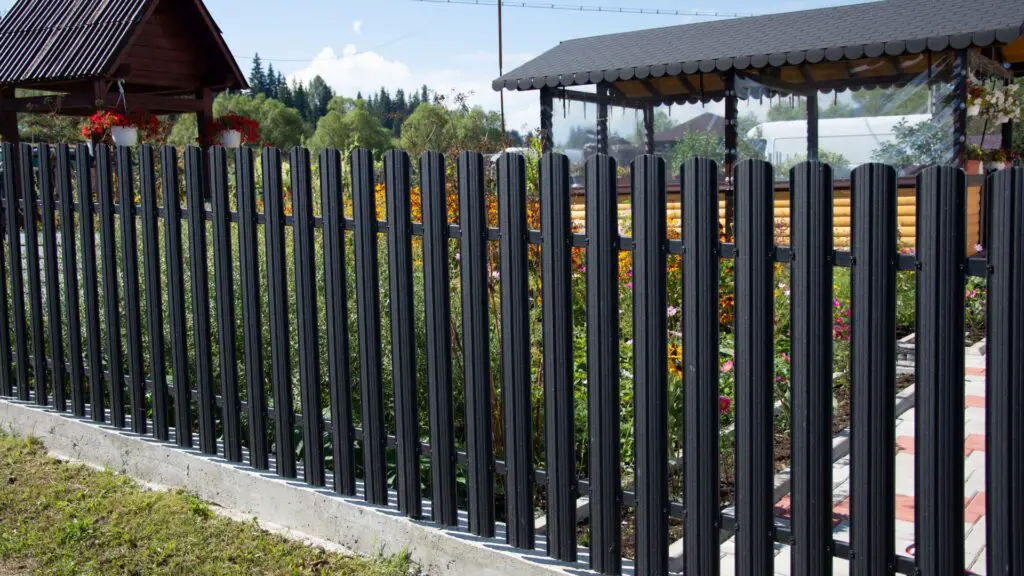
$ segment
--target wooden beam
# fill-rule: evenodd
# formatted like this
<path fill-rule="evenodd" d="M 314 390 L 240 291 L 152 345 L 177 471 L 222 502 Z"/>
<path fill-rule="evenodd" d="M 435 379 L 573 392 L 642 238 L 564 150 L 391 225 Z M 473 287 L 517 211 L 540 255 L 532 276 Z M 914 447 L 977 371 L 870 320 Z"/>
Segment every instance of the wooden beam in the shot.
<path fill-rule="evenodd" d="M 198 108 L 195 110 L 197 118 L 197 125 L 199 141 L 199 146 L 206 147 L 212 145 L 211 135 L 209 132 L 209 122 L 213 120 L 213 99 L 211 90 L 204 89 L 197 92 L 194 102 L 198 102 Z"/>
<path fill-rule="evenodd" d="M 680 75 L 675 77 L 683 84 L 689 94 L 695 93 L 699 93 L 701 91 L 685 76 Z"/>
<path fill-rule="evenodd" d="M 10 112 L 43 114 L 54 113 L 65 115 L 87 115 L 99 108 L 118 106 L 119 93 L 108 93 L 97 96 L 86 94 L 72 94 L 39 96 L 4 99 L 0 105 L 0 109 Z M 198 100 L 146 94 L 129 94 L 129 108 L 144 110 L 153 114 L 183 113 L 200 111 L 204 105 Z"/>
<path fill-rule="evenodd" d="M 15 94 L 14 87 L 0 89 L 0 140 L 17 144 L 20 140 L 17 116 L 17 112 L 4 109 L 4 104 L 14 97 Z"/>
<path fill-rule="evenodd" d="M 659 98 L 664 96 L 648 79 L 638 79 L 638 82 L 649 92 L 650 96 Z"/>
<path fill-rule="evenodd" d="M 541 110 L 540 119 L 540 134 L 542 142 L 542 149 L 543 153 L 551 152 L 553 148 L 553 89 L 546 86 L 540 89 L 540 106 Z"/>

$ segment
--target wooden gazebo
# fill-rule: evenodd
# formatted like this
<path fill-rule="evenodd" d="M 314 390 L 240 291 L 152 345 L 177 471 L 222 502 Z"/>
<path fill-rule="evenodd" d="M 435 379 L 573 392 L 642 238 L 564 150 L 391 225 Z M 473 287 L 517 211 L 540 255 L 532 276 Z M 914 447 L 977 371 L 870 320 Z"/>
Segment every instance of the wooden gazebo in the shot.
<path fill-rule="evenodd" d="M 247 88 L 246 80 L 202 0 L 18 0 L 0 23 L 0 135 L 5 141 L 18 142 L 18 113 L 47 113 L 87 116 L 99 109 L 127 106 L 128 111 L 141 110 L 154 115 L 196 113 L 201 144 L 208 144 L 207 121 L 212 118 L 213 93 L 228 89 L 239 90 Z M 44 91 L 53 95 L 18 96 L 15 89 Z"/>

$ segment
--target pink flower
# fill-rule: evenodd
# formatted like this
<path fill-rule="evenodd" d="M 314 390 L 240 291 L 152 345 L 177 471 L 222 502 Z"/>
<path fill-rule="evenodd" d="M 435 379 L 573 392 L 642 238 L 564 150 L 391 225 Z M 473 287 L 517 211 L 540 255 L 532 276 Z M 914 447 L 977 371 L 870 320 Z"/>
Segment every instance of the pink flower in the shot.
<path fill-rule="evenodd" d="M 724 374 L 731 373 L 734 367 L 734 363 L 731 359 L 722 364 L 721 368 L 721 372 Z"/>
<path fill-rule="evenodd" d="M 667 316 L 669 317 L 673 317 L 678 313 L 678 309 L 672 306 L 669 306 L 667 310 Z"/>
<path fill-rule="evenodd" d="M 633 284 L 634 283 L 631 282 L 627 283 L 627 288 L 630 290 L 634 289 L 633 288 Z"/>
<path fill-rule="evenodd" d="M 720 414 L 724 414 L 729 412 L 731 408 L 731 398 L 727 396 L 720 395 L 719 402 L 719 406 Z"/>
<path fill-rule="evenodd" d="M 984 248 L 980 243 L 973 246 L 976 252 L 983 252 L 984 250 Z"/>

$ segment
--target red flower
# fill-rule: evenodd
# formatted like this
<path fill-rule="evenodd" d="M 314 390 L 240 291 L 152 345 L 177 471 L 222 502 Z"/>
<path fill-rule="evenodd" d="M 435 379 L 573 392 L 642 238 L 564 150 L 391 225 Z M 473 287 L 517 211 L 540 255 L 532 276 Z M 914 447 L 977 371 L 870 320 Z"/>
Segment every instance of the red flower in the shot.
<path fill-rule="evenodd" d="M 731 398 L 720 394 L 719 403 L 720 414 L 724 414 L 729 412 L 731 408 Z"/>
<path fill-rule="evenodd" d="M 100 141 L 106 137 L 112 127 L 135 127 L 147 137 L 152 137 L 159 133 L 159 119 L 145 112 L 137 110 L 127 115 L 121 113 L 115 110 L 103 110 L 95 112 L 89 119 L 89 123 L 82 127 L 81 133 L 83 138 L 94 141 Z"/>

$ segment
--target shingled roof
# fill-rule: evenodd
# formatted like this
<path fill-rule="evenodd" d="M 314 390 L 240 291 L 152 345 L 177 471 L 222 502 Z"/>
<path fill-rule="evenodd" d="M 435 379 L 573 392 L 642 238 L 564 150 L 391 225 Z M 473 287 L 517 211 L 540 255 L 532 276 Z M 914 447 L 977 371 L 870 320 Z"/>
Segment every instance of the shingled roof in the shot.
<path fill-rule="evenodd" d="M 23 85 L 44 82 L 65 81 L 101 77 L 112 74 L 121 52 L 131 43 L 139 26 L 153 11 L 162 0 L 18 0 L 0 23 L 0 85 Z M 244 78 L 222 37 L 220 31 L 201 0 L 165 0 L 183 7 L 192 4 L 211 32 L 212 39 L 226 59 L 225 64 L 237 78 L 232 87 L 245 87 Z"/>
<path fill-rule="evenodd" d="M 762 68 L 941 51 L 1012 43 L 1024 34 L 1024 0 L 891 0 L 862 4 L 699 23 L 568 40 L 492 82 L 494 89 L 524 90 L 666 76 Z"/>

